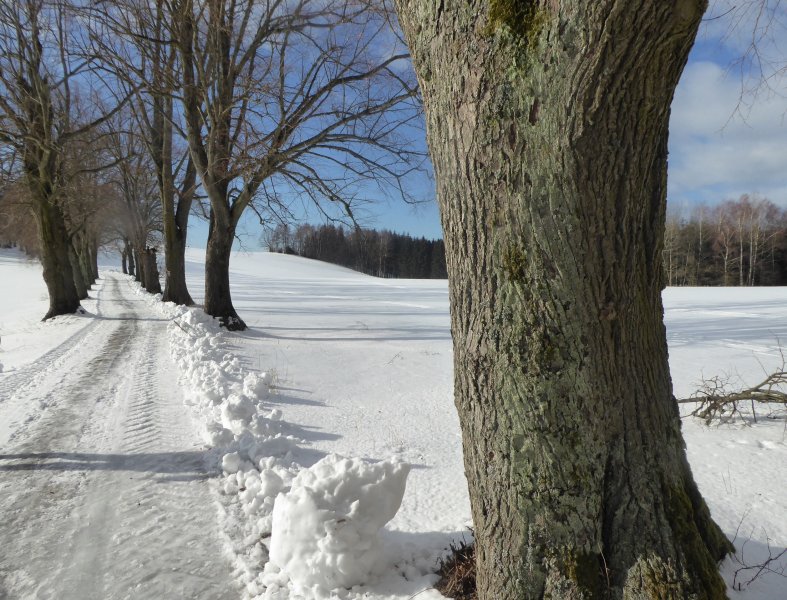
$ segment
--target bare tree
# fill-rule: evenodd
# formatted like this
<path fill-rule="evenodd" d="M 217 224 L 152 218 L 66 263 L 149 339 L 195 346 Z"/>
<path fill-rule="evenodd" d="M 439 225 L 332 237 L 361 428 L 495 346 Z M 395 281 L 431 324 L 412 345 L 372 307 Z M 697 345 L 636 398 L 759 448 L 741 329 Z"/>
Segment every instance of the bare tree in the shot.
<path fill-rule="evenodd" d="M 211 209 L 206 259 L 205 310 L 233 330 L 246 328 L 232 304 L 229 283 L 230 252 L 238 223 L 245 210 L 256 200 L 275 210 L 285 195 L 298 192 L 326 211 L 323 202 L 340 206 L 349 216 L 365 185 L 390 185 L 403 193 L 400 179 L 421 163 L 422 158 L 402 132 L 418 120 L 417 88 L 406 64 L 407 53 L 379 51 L 393 41 L 387 8 L 374 2 L 335 0 L 204 0 L 173 0 L 188 145 Z"/>
<path fill-rule="evenodd" d="M 6 182 L 0 194 L 0 246 L 16 246 L 29 256 L 36 257 L 40 256 L 38 233 L 35 221 L 31 218 L 30 209 L 29 194 L 23 182 Z"/>
<path fill-rule="evenodd" d="M 79 307 L 80 298 L 74 280 L 75 276 L 70 258 L 70 241 L 64 206 L 68 179 L 75 174 L 66 172 L 66 147 L 74 140 L 92 130 L 116 110 L 107 110 L 95 102 L 88 108 L 86 98 L 101 98 L 100 90 L 86 89 L 89 73 L 95 66 L 97 57 L 86 51 L 80 23 L 73 17 L 72 4 L 65 0 L 22 0 L 0 3 L 0 142 L 14 149 L 30 199 L 30 208 L 37 224 L 44 278 L 49 292 L 50 305 L 44 319 L 73 312 Z"/>
<path fill-rule="evenodd" d="M 704 254 L 705 232 L 705 223 L 707 208 L 703 203 L 695 207 L 693 213 L 693 220 L 697 225 L 697 231 L 696 244 L 693 246 L 696 251 L 696 255 L 694 279 L 694 285 L 701 285 L 704 272 L 704 265 L 703 260 Z"/>
<path fill-rule="evenodd" d="M 180 304 L 193 304 L 185 279 L 185 253 L 189 217 L 197 186 L 196 168 L 188 153 L 180 120 L 180 111 L 176 109 L 180 87 L 179 74 L 172 22 L 172 3 L 164 0 L 121 0 L 111 4 L 103 3 L 89 11 L 97 33 L 96 45 L 101 48 L 105 66 L 116 75 L 128 91 L 136 90 L 131 105 L 136 130 L 143 140 L 155 170 L 163 220 L 163 243 L 165 255 L 165 285 L 162 299 Z"/>
<path fill-rule="evenodd" d="M 678 260 L 681 228 L 680 217 L 678 213 L 673 211 L 668 211 L 666 222 L 663 250 L 662 250 L 664 266 L 667 279 L 666 284 L 672 286 L 677 284 Z"/>
<path fill-rule="evenodd" d="M 129 254 L 135 266 L 134 272 L 135 278 L 149 291 L 155 293 L 161 292 L 158 272 L 153 249 L 158 243 L 162 228 L 162 206 L 159 200 L 155 165 L 145 149 L 145 140 L 133 131 L 123 127 L 123 122 L 107 124 L 107 151 L 115 158 L 115 165 L 111 172 L 111 182 L 116 191 L 115 199 L 116 211 L 115 221 L 119 236 L 125 241 L 124 248 L 128 258 Z M 132 124 L 131 118 L 127 118 L 125 124 Z"/>
<path fill-rule="evenodd" d="M 722 285 L 727 286 L 731 284 L 731 268 L 735 261 L 741 258 L 735 255 L 736 241 L 736 230 L 733 221 L 730 202 L 725 202 L 715 208 L 714 213 L 715 228 L 714 232 L 713 247 L 715 253 L 720 259 L 722 263 Z"/>
<path fill-rule="evenodd" d="M 764 94 L 769 94 L 775 91 L 781 94 L 784 77 L 787 72 L 787 58 L 784 54 L 782 42 L 787 24 L 787 8 L 781 0 L 713 0 L 707 21 L 709 26 L 718 29 L 727 40 L 731 40 L 735 46 L 741 49 L 740 54 L 732 60 L 729 67 L 738 73 L 741 84 L 740 97 L 735 110 L 745 118 L 747 110 Z"/>

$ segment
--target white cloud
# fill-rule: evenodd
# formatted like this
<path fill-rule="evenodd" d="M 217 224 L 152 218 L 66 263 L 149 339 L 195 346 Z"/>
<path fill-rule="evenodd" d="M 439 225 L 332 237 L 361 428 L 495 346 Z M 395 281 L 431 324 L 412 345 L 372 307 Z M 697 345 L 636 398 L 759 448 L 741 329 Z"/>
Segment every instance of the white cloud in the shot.
<path fill-rule="evenodd" d="M 673 102 L 670 135 L 669 201 L 674 204 L 681 204 L 691 200 L 713 202 L 736 197 L 743 193 L 761 193 L 780 205 L 787 205 L 787 85 L 783 82 L 782 96 L 773 93 L 760 96 L 750 107 L 741 103 L 741 80 L 717 64 L 705 61 L 691 63 L 687 66 Z"/>

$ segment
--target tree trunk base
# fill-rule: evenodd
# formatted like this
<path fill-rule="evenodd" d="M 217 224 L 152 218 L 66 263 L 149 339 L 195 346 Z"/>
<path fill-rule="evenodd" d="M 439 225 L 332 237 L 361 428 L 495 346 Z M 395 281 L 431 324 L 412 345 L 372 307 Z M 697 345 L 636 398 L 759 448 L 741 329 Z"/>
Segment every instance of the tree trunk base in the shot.
<path fill-rule="evenodd" d="M 212 315 L 218 319 L 222 327 L 230 331 L 242 331 L 248 328 L 244 321 L 236 314 L 232 315 L 224 316 L 220 316 Z"/>
<path fill-rule="evenodd" d="M 59 316 L 74 314 L 82 308 L 80 303 L 78 302 L 75 304 L 70 304 L 66 306 L 61 306 L 51 307 L 42 319 L 42 321 L 46 321 L 52 318 Z"/>
<path fill-rule="evenodd" d="M 162 302 L 172 302 L 179 305 L 188 306 L 192 306 L 195 304 L 188 291 L 177 293 L 177 290 L 173 290 L 169 284 L 165 282 L 165 289 L 162 298 Z"/>

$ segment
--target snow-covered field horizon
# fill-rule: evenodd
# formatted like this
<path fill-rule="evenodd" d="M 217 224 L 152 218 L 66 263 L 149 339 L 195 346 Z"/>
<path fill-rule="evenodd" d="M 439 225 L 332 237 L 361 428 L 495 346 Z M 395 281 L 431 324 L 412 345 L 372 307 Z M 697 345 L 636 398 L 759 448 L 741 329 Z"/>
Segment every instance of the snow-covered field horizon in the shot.
<path fill-rule="evenodd" d="M 376 599 L 443 598 L 431 588 L 437 561 L 452 541 L 469 538 L 470 513 L 461 455 L 461 437 L 452 397 L 452 356 L 446 281 L 376 279 L 344 268 L 290 256 L 264 253 L 237 253 L 230 264 L 235 306 L 250 328 L 240 333 L 219 332 L 201 311 L 167 307 L 146 294 L 134 317 L 175 322 L 164 329 L 174 373 L 197 426 L 216 445 L 226 444 L 222 474 L 208 470 L 223 558 L 244 597 Z M 738 557 L 752 566 L 787 547 L 787 434 L 784 420 L 762 418 L 756 424 L 708 426 L 690 418 L 683 424 L 692 470 L 717 522 L 729 537 L 737 536 Z M 665 314 L 675 395 L 689 396 L 701 378 L 728 373 L 751 385 L 781 365 L 780 340 L 787 340 L 787 288 L 675 288 L 664 291 Z M 13 488 L 20 458 L 9 458 L 8 443 L 19 444 L 59 405 L 56 397 L 27 406 L 16 390 L 30 366 L 50 355 L 52 364 L 68 360 L 71 344 L 87 344 L 104 334 L 85 330 L 110 315 L 109 284 L 122 291 L 123 277 L 102 272 L 102 280 L 83 306 L 88 313 L 39 322 L 47 307 L 40 267 L 11 250 L 0 250 L 0 276 L 5 292 L 0 298 L 0 426 L 0 490 Z M 722 569 L 732 597 L 760 600 L 787 598 L 787 579 L 766 571 L 741 592 L 731 588 L 738 564 L 728 558 Z M 341 514 L 351 514 L 357 527 L 350 537 L 333 536 L 342 549 L 323 552 L 300 526 L 304 518 L 322 514 L 323 532 Z M 23 567 L 0 557 L 0 598 L 36 597 L 34 566 Z M 194 300 L 202 298 L 202 251 L 188 251 L 187 278 Z M 276 564 L 263 565 L 278 510 L 278 526 L 303 543 L 281 545 L 273 552 Z M 369 541 L 369 564 L 354 569 L 338 562 L 362 563 L 352 552 L 352 535 Z M 383 510 L 357 508 L 384 503 L 374 490 L 394 500 L 406 476 L 407 482 L 398 512 L 393 501 Z M 358 505 L 340 492 L 341 481 L 351 481 Z M 365 531 L 377 528 L 395 511 L 377 541 Z M 0 527 L 0 547 L 17 532 Z M 55 380 L 40 385 L 50 396 L 56 395 Z M 306 556 L 312 557 L 311 573 L 300 572 Z M 747 582 L 755 572 L 739 572 L 736 582 Z M 358 458 L 360 462 L 333 460 L 333 454 Z M 130 553 L 141 562 L 145 546 Z M 346 573 L 367 579 L 346 590 L 357 582 Z M 219 598 L 207 590 L 200 598 Z M 399 465 L 411 464 L 409 475 Z"/>

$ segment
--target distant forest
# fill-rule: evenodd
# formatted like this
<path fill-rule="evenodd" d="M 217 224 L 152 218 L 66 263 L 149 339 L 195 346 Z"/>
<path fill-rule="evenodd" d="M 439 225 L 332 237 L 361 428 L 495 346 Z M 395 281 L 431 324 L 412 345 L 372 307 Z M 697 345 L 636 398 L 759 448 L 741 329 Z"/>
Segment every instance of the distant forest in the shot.
<path fill-rule="evenodd" d="M 373 276 L 386 278 L 447 279 L 445 252 L 443 240 L 429 240 L 391 232 L 363 229 L 347 230 L 340 226 L 329 225 L 315 226 L 306 224 L 291 228 L 283 223 L 267 234 L 266 241 L 270 251 L 294 254 L 307 258 L 315 259 L 347 267 Z"/>
<path fill-rule="evenodd" d="M 735 201 L 730 200 L 714 206 L 698 205 L 687 215 L 672 213 L 667 216 L 665 242 L 662 254 L 667 284 L 673 286 L 734 286 L 787 285 L 787 212 L 766 199 L 745 195 Z"/>
<path fill-rule="evenodd" d="M 672 211 L 667 215 L 665 240 L 662 255 L 667 286 L 734 286 L 787 285 L 787 212 L 766 199 L 745 195 L 737 200 L 730 200 L 713 206 L 697 205 L 687 215 Z M 344 266 L 373 276 L 396 278 L 447 278 L 443 240 L 428 240 L 390 232 L 362 229 L 350 230 L 334 225 L 301 225 L 295 228 L 281 225 L 267 235 L 266 241 L 271 251 L 285 252 Z"/>

